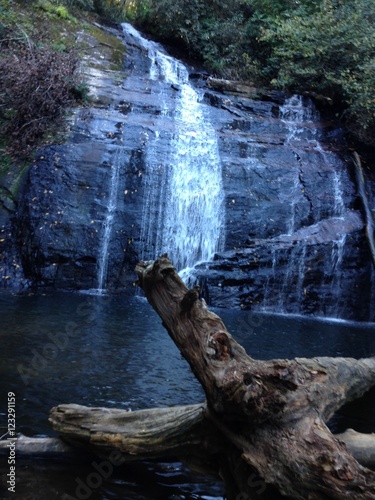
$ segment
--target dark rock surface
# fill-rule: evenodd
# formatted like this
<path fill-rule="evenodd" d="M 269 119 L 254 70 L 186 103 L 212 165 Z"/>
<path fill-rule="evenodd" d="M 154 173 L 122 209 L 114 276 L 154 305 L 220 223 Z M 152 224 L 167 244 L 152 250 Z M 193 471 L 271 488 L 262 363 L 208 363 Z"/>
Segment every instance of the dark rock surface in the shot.
<path fill-rule="evenodd" d="M 284 96 L 270 92 L 263 101 L 220 93 L 206 86 L 206 77 L 195 71 L 193 80 L 202 93 L 202 105 L 209 110 L 211 121 L 218 134 L 226 204 L 225 247 L 208 263 L 198 264 L 195 274 L 207 302 L 213 306 L 252 308 L 258 310 L 321 315 L 369 321 L 375 319 L 375 278 L 364 234 L 364 223 L 354 181 L 352 165 L 340 136 L 340 131 L 321 121 L 315 111 L 303 117 L 294 128 L 282 104 Z M 179 88 L 175 85 L 164 85 L 149 78 L 150 61 L 146 49 L 128 38 L 124 72 L 118 72 L 90 67 L 86 69 L 95 105 L 89 108 L 75 109 L 68 121 L 70 130 L 65 144 L 43 148 L 30 167 L 27 182 L 19 195 L 17 212 L 3 225 L 3 236 L 2 285 L 18 290 L 36 287 L 75 290 L 95 289 L 98 285 L 98 262 L 109 201 L 111 176 L 114 168 L 119 165 L 119 180 L 115 195 L 116 203 L 108 249 L 108 275 L 105 287 L 111 292 L 133 292 L 134 265 L 143 256 L 144 244 L 141 240 L 144 203 L 147 192 L 144 180 L 147 164 L 147 144 L 161 132 L 159 141 L 160 183 L 163 183 L 162 167 L 168 156 L 168 140 L 173 134 L 171 115 Z M 369 192 L 375 193 L 374 185 L 369 184 Z"/>

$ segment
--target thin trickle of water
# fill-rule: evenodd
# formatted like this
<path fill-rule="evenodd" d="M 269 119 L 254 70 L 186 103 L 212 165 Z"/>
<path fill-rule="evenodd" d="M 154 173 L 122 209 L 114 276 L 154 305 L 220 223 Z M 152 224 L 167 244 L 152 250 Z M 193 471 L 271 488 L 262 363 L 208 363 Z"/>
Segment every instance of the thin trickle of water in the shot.
<path fill-rule="evenodd" d="M 223 244 L 224 214 L 224 195 L 222 185 L 221 165 L 216 134 L 200 101 L 200 96 L 190 83 L 188 70 L 182 63 L 166 54 L 160 45 L 145 39 L 129 25 L 123 25 L 126 31 L 137 38 L 147 51 L 150 62 L 150 70 L 149 77 L 161 96 L 161 109 L 160 120 L 169 119 L 168 131 L 155 136 L 149 144 L 147 155 L 147 164 L 144 183 L 146 195 L 141 232 L 142 249 L 141 254 L 144 259 L 152 259 L 166 251 L 183 276 L 188 277 L 190 270 L 199 262 L 209 261 Z M 174 95 L 173 99 L 169 96 L 172 84 Z"/>
<path fill-rule="evenodd" d="M 105 218 L 103 224 L 103 233 L 101 243 L 99 250 L 98 263 L 98 293 L 104 293 L 106 288 L 107 273 L 108 271 L 109 247 L 113 223 L 117 205 L 117 198 L 119 186 L 119 179 L 122 162 L 122 149 L 118 148 L 115 153 L 113 164 L 111 167 L 111 173 L 109 185 L 109 193 L 106 217 Z"/>
<path fill-rule="evenodd" d="M 334 200 L 333 215 L 343 218 L 345 210 L 341 178 L 339 172 L 335 171 L 333 177 L 333 188 Z M 331 253 L 332 268 L 332 272 L 337 274 L 336 278 L 341 280 L 341 276 L 340 269 L 343 257 L 343 253 L 346 240 L 346 234 L 343 234 L 340 238 L 333 242 L 332 255 Z M 340 289 L 339 285 L 337 288 Z"/>
<path fill-rule="evenodd" d="M 164 213 L 164 209 L 163 202 L 165 198 L 165 189 L 168 181 L 167 176 L 167 171 L 163 163 L 163 158 L 160 152 L 161 133 L 157 130 L 154 137 L 149 143 L 146 155 L 147 172 L 143 175 L 144 191 L 144 195 L 142 215 L 141 238 L 143 245 L 140 251 L 141 260 L 147 260 L 156 256 L 156 249 L 161 245 L 160 241 L 161 235 L 159 230 L 155 235 L 155 228 L 162 228 Z M 154 221 L 154 224 L 148 223 L 146 221 Z"/>
<path fill-rule="evenodd" d="M 310 125 L 319 119 L 319 115 L 310 101 L 305 105 L 302 96 L 294 95 L 280 107 L 280 118 L 287 128 L 287 133 L 285 145 L 292 148 L 296 162 L 291 167 L 293 170 L 293 181 L 291 187 L 290 202 L 291 212 L 287 232 L 290 236 L 296 229 L 296 212 L 298 208 L 298 204 L 303 188 L 300 177 L 300 156 L 297 149 L 302 139 L 312 142 L 316 142 L 316 129 Z"/>
<path fill-rule="evenodd" d="M 289 296 L 295 296 L 297 303 L 301 304 L 304 293 L 303 287 L 305 275 L 305 262 L 307 245 L 302 241 L 292 248 L 288 263 L 283 280 L 278 302 L 278 311 L 284 313 L 291 312 L 287 310 L 287 305 L 289 302 Z"/>
<path fill-rule="evenodd" d="M 319 114 L 309 99 L 305 104 L 303 97 L 299 95 L 294 95 L 285 101 L 284 105 L 280 107 L 280 119 L 287 127 L 287 133 L 286 144 L 291 144 L 295 141 L 299 141 L 304 138 L 309 141 L 313 141 L 316 140 L 316 129 L 310 125 L 319 120 Z"/>
<path fill-rule="evenodd" d="M 276 250 L 274 247 L 272 250 L 272 266 L 267 276 L 264 288 L 264 297 L 262 303 L 262 311 L 267 312 L 274 309 L 274 284 L 276 281 L 277 259 Z"/>
<path fill-rule="evenodd" d="M 345 213 L 345 205 L 342 184 L 342 174 L 332 162 L 330 154 L 324 150 L 319 140 L 319 133 L 313 122 L 318 122 L 320 117 L 318 112 L 311 101 L 307 101 L 300 96 L 291 96 L 280 109 L 280 118 L 287 128 L 285 145 L 292 149 L 295 160 L 291 165 L 293 172 L 291 187 L 290 218 L 286 233 L 291 237 L 299 229 L 297 225 L 297 215 L 298 205 L 301 200 L 301 194 L 304 190 L 303 179 L 305 150 L 316 151 L 318 160 L 318 165 L 322 167 L 323 172 L 334 172 L 327 176 L 326 196 L 332 196 L 332 207 L 330 212 L 323 217 L 332 217 L 343 218 Z M 306 244 L 300 242 L 291 251 L 285 268 L 277 307 L 280 312 L 287 312 L 287 305 L 291 295 L 296 296 L 296 304 L 301 303 L 305 292 L 304 287 L 306 265 L 305 261 L 307 251 Z M 328 315 L 336 317 L 339 313 L 342 274 L 341 270 L 346 240 L 346 235 L 344 234 L 332 242 L 331 260 L 326 262 L 325 272 L 327 283 L 327 301 Z M 322 219 L 322 214 L 315 212 L 313 221 L 318 222 Z M 272 271 L 275 274 L 278 260 L 274 261 Z"/>
<path fill-rule="evenodd" d="M 342 181 L 339 172 L 335 171 L 333 177 L 333 183 L 334 201 L 334 205 L 333 210 L 335 215 L 340 216 L 344 214 L 345 210 L 345 206 L 343 196 Z"/>
<path fill-rule="evenodd" d="M 307 246 L 305 242 L 301 242 L 301 248 L 297 266 L 298 272 L 298 278 L 296 287 L 296 291 L 299 302 L 301 302 L 305 293 L 304 284 L 306 268 L 306 256 Z"/>

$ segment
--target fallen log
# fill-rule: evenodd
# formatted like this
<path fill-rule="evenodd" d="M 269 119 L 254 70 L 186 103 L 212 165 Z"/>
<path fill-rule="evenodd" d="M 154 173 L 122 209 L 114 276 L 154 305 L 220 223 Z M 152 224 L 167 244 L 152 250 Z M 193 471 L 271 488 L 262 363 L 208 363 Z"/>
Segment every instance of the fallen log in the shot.
<path fill-rule="evenodd" d="M 352 429 L 348 429 L 343 433 L 334 436 L 338 439 L 344 442 L 350 452 L 358 462 L 374 470 L 375 470 L 375 434 L 365 434 L 359 433 Z"/>
<path fill-rule="evenodd" d="M 291 498 L 312 500 L 330 498 L 375 499 L 375 473 L 356 461 L 353 441 L 346 446 L 346 434 L 335 437 L 325 424 L 342 405 L 361 396 L 375 384 L 375 358 L 361 359 L 320 357 L 312 359 L 275 360 L 263 361 L 252 359 L 232 337 L 219 317 L 208 309 L 203 301 L 199 299 L 199 287 L 189 290 L 181 280 L 167 255 L 154 262 L 141 262 L 136 268 L 139 280 L 148 300 L 162 319 L 165 327 L 187 361 L 204 389 L 207 399 L 206 404 L 130 413 L 119 410 L 81 407 L 76 405 L 60 405 L 52 410 L 50 419 L 54 427 L 69 443 L 86 447 L 90 450 L 104 455 L 114 448 L 119 449 L 126 460 L 172 456 L 189 458 L 204 471 L 214 471 L 225 480 L 227 499 L 244 500 L 251 498 L 276 498 L 275 493 L 269 494 L 270 487 Z"/>
<path fill-rule="evenodd" d="M 114 450 L 120 451 L 122 463 L 129 462 L 160 459 L 163 461 L 179 459 L 195 471 L 214 476 L 220 477 L 221 460 L 217 458 L 226 455 L 230 450 L 231 444 L 225 440 L 221 439 L 217 430 L 206 416 L 206 404 L 200 404 L 157 409 L 150 409 L 131 412 L 124 410 L 93 407 L 71 404 L 66 404 L 52 408 L 49 419 L 54 429 L 72 446 L 78 447 L 106 458 Z"/>
<path fill-rule="evenodd" d="M 81 463 L 79 462 L 92 459 L 92 456 L 83 450 L 79 452 L 76 447 L 71 446 L 61 439 L 56 437 L 28 437 L 20 433 L 16 438 L 6 439 L 0 440 L 0 455 L 9 456 L 9 442 L 15 443 L 15 450 L 17 458 L 56 460 Z"/>
<path fill-rule="evenodd" d="M 17 457 L 24 458 L 50 459 L 72 461 L 92 458 L 92 454 L 83 451 L 89 449 L 95 454 L 114 449 L 120 450 L 125 461 L 176 458 L 186 460 L 194 454 L 202 459 L 203 451 L 208 459 L 223 451 L 222 440 L 205 413 L 205 405 L 201 404 L 161 409 L 142 410 L 131 412 L 126 410 L 90 407 L 73 404 L 64 404 L 51 409 L 50 420 L 54 428 L 65 438 L 51 437 L 29 437 L 19 434 L 15 440 Z M 357 461 L 367 467 L 375 469 L 375 434 L 365 434 L 349 429 L 334 437 L 344 443 Z M 8 456 L 9 452 L 9 440 L 0 440 L 0 455 Z M 82 454 L 78 453 L 77 448 L 78 443 L 82 448 Z M 210 467 L 210 473 L 214 470 Z"/>
<path fill-rule="evenodd" d="M 134 412 L 124 410 L 81 406 L 83 405 L 66 404 L 57 406 L 51 410 L 49 419 L 56 431 L 63 436 L 66 442 L 81 443 L 85 448 L 104 455 L 113 449 L 119 450 L 126 461 L 139 460 L 146 460 L 189 455 L 199 446 L 202 453 L 204 449 L 204 442 L 208 437 L 210 433 L 204 417 L 205 408 L 204 404 L 158 409 L 141 410 Z"/>
<path fill-rule="evenodd" d="M 252 359 L 228 332 L 220 318 L 206 308 L 204 301 L 199 299 L 199 288 L 189 290 L 181 280 L 171 262 L 166 255 L 154 262 L 142 262 L 136 267 L 139 283 L 150 303 L 161 317 L 166 328 L 200 382 L 206 394 L 208 415 L 227 440 L 240 450 L 243 461 L 256 471 L 265 482 L 274 486 L 284 495 L 300 499 L 337 498 L 354 497 L 360 499 L 375 499 L 375 473 L 360 465 L 348 451 L 343 443 L 333 437 L 326 423 L 343 404 L 359 397 L 375 384 L 375 358 L 358 360 L 346 358 L 325 358 L 260 361 Z M 252 494 L 248 487 L 246 494 Z"/>
<path fill-rule="evenodd" d="M 192 463 L 192 454 L 202 459 L 202 449 L 206 452 L 206 459 L 224 451 L 219 444 L 219 436 L 214 430 L 204 411 L 206 405 L 200 404 L 172 408 L 135 411 L 131 413 L 125 410 L 89 407 L 71 404 L 57 406 L 51 410 L 50 420 L 54 427 L 63 435 L 65 440 L 57 437 L 30 437 L 20 434 L 12 441 L 16 441 L 16 453 L 18 458 L 72 461 L 92 460 L 94 454 L 100 454 L 100 447 L 104 450 L 116 449 L 121 451 L 124 462 L 155 459 L 177 458 Z M 348 428 L 344 433 L 335 434 L 335 438 L 343 442 L 357 461 L 365 466 L 375 470 L 375 434 L 364 434 Z M 0 442 L 0 456 L 7 456 L 9 452 L 9 441 L 3 438 Z M 213 474 L 214 467 L 205 466 L 198 469 L 202 472 Z M 81 453 L 76 449 L 79 441 L 82 447 Z M 91 448 L 92 454 L 85 451 Z M 178 412 L 179 418 L 175 420 Z"/>

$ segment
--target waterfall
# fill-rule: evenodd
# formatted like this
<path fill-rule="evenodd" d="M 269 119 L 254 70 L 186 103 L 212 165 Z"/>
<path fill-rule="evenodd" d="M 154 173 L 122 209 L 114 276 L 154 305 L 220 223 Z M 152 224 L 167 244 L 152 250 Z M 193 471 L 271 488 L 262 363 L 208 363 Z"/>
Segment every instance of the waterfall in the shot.
<path fill-rule="evenodd" d="M 292 145 L 294 141 L 300 141 L 301 139 L 314 140 L 316 133 L 316 128 L 305 126 L 310 123 L 311 124 L 319 120 L 319 114 L 310 101 L 305 105 L 303 97 L 299 95 L 294 95 L 285 101 L 284 105 L 280 107 L 280 118 L 284 124 L 286 124 L 288 129 L 287 134 L 286 144 Z"/>
<path fill-rule="evenodd" d="M 301 159 L 297 149 L 301 146 L 300 142 L 306 140 L 309 142 L 316 141 L 316 129 L 308 125 L 313 123 L 319 119 L 319 115 L 310 101 L 307 106 L 304 103 L 302 96 L 294 95 L 291 98 L 287 99 L 283 106 L 280 107 L 280 119 L 287 127 L 287 133 L 285 146 L 292 148 L 293 154 L 296 161 L 293 167 L 293 182 L 291 188 L 291 214 L 288 226 L 287 234 L 292 235 L 296 229 L 295 224 L 296 211 L 298 207 L 298 199 L 303 188 L 300 177 L 300 165 Z"/>
<path fill-rule="evenodd" d="M 223 194 L 221 182 L 221 168 L 216 137 L 213 129 L 205 119 L 199 103 L 197 94 L 191 86 L 186 83 L 182 86 L 176 109 L 176 119 L 178 126 L 172 140 L 171 149 L 171 159 L 172 171 L 167 200 L 163 238 L 165 247 L 169 250 L 178 267 L 184 269 L 193 267 L 197 262 L 210 260 L 219 248 L 221 230 L 224 224 L 223 215 Z"/>
<path fill-rule="evenodd" d="M 108 268 L 109 248 L 113 223 L 117 205 L 117 199 L 119 184 L 119 180 L 121 165 L 122 151 L 119 147 L 115 152 L 113 164 L 111 167 L 111 174 L 109 184 L 109 192 L 107 210 L 105 218 L 103 222 L 103 233 L 99 250 L 98 263 L 98 286 L 97 293 L 105 293 Z"/>
<path fill-rule="evenodd" d="M 160 122 L 166 124 L 165 131 L 161 125 L 148 145 L 146 172 L 144 176 L 145 198 L 141 234 L 141 256 L 145 259 L 153 259 L 166 251 L 181 274 L 186 278 L 197 263 L 211 260 L 215 253 L 222 248 L 224 228 L 224 199 L 221 168 L 216 132 L 211 124 L 206 106 L 202 103 L 200 93 L 189 83 L 189 74 L 185 65 L 168 55 L 159 44 L 146 40 L 131 26 L 124 24 L 124 30 L 136 39 L 147 51 L 150 62 L 149 77 L 154 90 L 160 97 Z M 161 145 L 167 146 L 168 154 L 163 156 L 161 152 Z M 174 94 L 171 100 L 170 93 Z"/>
<path fill-rule="evenodd" d="M 340 176 L 338 172 L 334 172 L 333 181 L 334 201 L 333 214 L 338 217 L 342 218 L 345 210 L 341 181 Z M 341 264 L 343 256 L 343 251 L 346 239 L 346 234 L 343 234 L 340 238 L 333 243 L 332 256 L 331 255 L 332 265 L 332 271 L 339 273 L 339 268 Z"/>
<path fill-rule="evenodd" d="M 332 276 L 332 289 L 335 299 L 333 306 L 328 310 L 328 314 L 334 317 L 340 317 L 347 307 L 347 303 L 341 299 L 342 291 L 342 287 L 345 286 L 345 282 L 342 271 L 345 246 L 347 238 L 347 234 L 343 233 L 341 236 L 332 242 L 331 261 L 331 267 L 330 271 Z M 343 191 L 341 174 L 335 170 L 333 178 L 334 202 L 333 214 L 342 220 L 344 219 L 345 208 L 343 196 Z"/>
<path fill-rule="evenodd" d="M 288 99 L 280 109 L 280 119 L 286 126 L 286 139 L 284 145 L 291 149 L 294 159 L 290 167 L 292 172 L 290 190 L 290 217 L 284 240 L 294 244 L 288 249 L 273 250 L 272 267 L 270 271 L 273 279 L 268 278 L 266 283 L 262 310 L 276 310 L 283 313 L 292 312 L 298 312 L 306 294 L 305 281 L 308 253 L 307 244 L 303 239 L 296 237 L 301 229 L 301 220 L 297 219 L 299 204 L 303 199 L 305 189 L 303 181 L 306 158 L 312 158 L 306 155 L 307 151 L 314 152 L 316 156 L 317 166 L 325 177 L 323 195 L 332 198 L 331 210 L 323 215 L 320 211 L 313 212 L 310 206 L 311 220 L 312 224 L 318 224 L 324 219 L 332 219 L 343 220 L 346 211 L 342 185 L 342 164 L 338 165 L 336 158 L 333 154 L 325 151 L 320 142 L 320 137 L 315 122 L 319 122 L 320 116 L 310 100 L 305 100 L 300 96 L 295 95 Z M 345 307 L 341 298 L 342 276 L 341 270 L 346 239 L 346 234 L 339 235 L 332 241 L 331 254 L 325 263 L 324 276 L 326 297 L 321 296 L 327 316 L 339 317 L 341 309 Z M 275 285 L 275 276 L 279 273 L 283 273 L 283 278 L 279 286 L 278 299 L 273 298 L 275 290 L 269 292 L 268 288 L 271 284 Z M 297 310 L 289 304 L 295 302 Z"/>

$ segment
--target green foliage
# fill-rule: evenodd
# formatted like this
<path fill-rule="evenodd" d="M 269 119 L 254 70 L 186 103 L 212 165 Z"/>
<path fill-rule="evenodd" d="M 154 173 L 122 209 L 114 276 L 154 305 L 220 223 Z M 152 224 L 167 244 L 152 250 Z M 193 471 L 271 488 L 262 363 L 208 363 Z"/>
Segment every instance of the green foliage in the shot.
<path fill-rule="evenodd" d="M 241 29 L 244 23 L 247 7 L 243 0 L 160 0 L 156 2 L 150 2 L 143 10 L 143 18 L 135 17 L 136 22 L 151 32 L 182 47 L 192 55 L 202 58 L 208 68 L 215 73 L 231 77 L 246 77 L 244 68 L 255 70 L 255 59 L 246 52 L 245 34 Z"/>
<path fill-rule="evenodd" d="M 48 16 L 52 18 L 55 16 L 65 20 L 70 21 L 76 23 L 77 21 L 75 17 L 71 15 L 67 8 L 64 6 L 48 0 L 38 0 L 35 7 L 45 12 Z"/>
<path fill-rule="evenodd" d="M 345 119 L 362 138 L 375 143 L 375 96 L 375 2 L 371 0 L 250 0 L 127 0 L 128 15 L 145 29 L 172 43 L 181 45 L 193 55 L 201 58 L 209 70 L 224 77 L 252 80 L 255 84 L 270 85 L 293 92 L 312 91 L 330 97 Z"/>
<path fill-rule="evenodd" d="M 83 10 L 89 11 L 93 11 L 94 7 L 93 0 L 64 0 L 64 3 L 67 7 L 72 8 L 77 8 Z"/>
<path fill-rule="evenodd" d="M 62 18 L 71 20 L 71 16 L 69 12 L 66 8 L 67 7 L 73 11 L 80 10 L 97 13 L 104 18 L 114 21 L 119 22 L 123 21 L 125 18 L 125 5 L 129 2 L 125 0 L 49 0 L 38 0 L 38 3 L 47 4 L 55 3 L 59 6 L 53 6 L 52 12 Z M 143 3 L 143 0 L 139 0 L 137 3 L 137 7 Z"/>
<path fill-rule="evenodd" d="M 272 82 L 275 86 L 298 91 L 311 90 L 324 94 L 344 104 L 346 108 L 345 119 L 353 121 L 364 129 L 375 126 L 375 76 L 374 72 L 375 62 L 375 31 L 374 27 L 375 11 L 375 4 L 366 0 L 354 0 L 347 2 L 332 0 L 322 0 L 314 16 L 306 16 L 304 10 L 300 9 L 274 19 L 263 31 L 261 41 L 268 44 L 272 50 L 264 70 L 267 75 L 274 76 Z"/>
<path fill-rule="evenodd" d="M 109 20 L 117 22 L 122 22 L 125 18 L 124 4 L 124 0 L 93 0 L 93 4 L 94 10 L 97 13 L 101 16 Z"/>
<path fill-rule="evenodd" d="M 54 13 L 56 7 L 50 2 L 47 0 L 38 0 L 37 4 L 36 2 L 36 7 L 39 9 L 44 11 L 45 12 L 52 14 Z"/>
<path fill-rule="evenodd" d="M 310 91 L 330 97 L 335 106 L 357 134 L 366 141 L 375 142 L 375 3 L 370 0 L 62 0 L 38 0 L 33 3 L 55 22 L 62 19 L 72 26 L 74 18 L 70 12 L 77 14 L 78 9 L 94 12 L 119 23 L 126 17 L 140 27 L 172 44 L 183 47 L 190 55 L 201 59 L 209 70 L 218 76 L 252 81 L 257 85 L 270 85 L 289 91 L 297 92 Z M 2 0 L 0 7 L 0 33 L 6 31 L 5 20 L 9 20 L 11 0 Z M 55 40 L 54 49 L 64 53 L 69 40 L 65 39 Z"/>
<path fill-rule="evenodd" d="M 68 19 L 71 17 L 67 9 L 63 6 L 57 6 L 55 12 L 56 14 L 63 19 Z"/>
<path fill-rule="evenodd" d="M 70 90 L 71 95 L 77 100 L 81 101 L 84 103 L 88 103 L 89 101 L 89 90 L 90 90 L 88 85 L 87 82 L 78 80 L 79 81 L 73 81 Z"/>
<path fill-rule="evenodd" d="M 123 9 L 127 19 L 131 21 L 143 22 L 146 19 L 150 12 L 150 0 L 125 0 L 123 3 Z"/>

